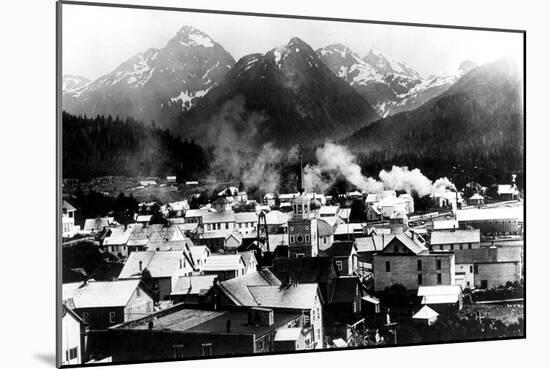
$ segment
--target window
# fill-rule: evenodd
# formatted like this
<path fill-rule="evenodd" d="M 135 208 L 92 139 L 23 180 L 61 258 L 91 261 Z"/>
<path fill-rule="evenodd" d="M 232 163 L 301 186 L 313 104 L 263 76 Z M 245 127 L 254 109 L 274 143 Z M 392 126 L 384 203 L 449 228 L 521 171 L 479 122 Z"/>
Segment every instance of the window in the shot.
<path fill-rule="evenodd" d="M 138 287 L 136 290 L 136 297 L 139 298 L 141 297 L 141 291 Z"/>
<path fill-rule="evenodd" d="M 211 225 L 209 224 L 207 224 L 207 230 L 210 231 L 211 229 Z"/>
<path fill-rule="evenodd" d="M 437 275 L 437 283 L 440 284 L 442 283 L 442 275 L 443 274 L 439 273 Z"/>
<path fill-rule="evenodd" d="M 390 261 L 386 261 L 385 266 L 385 268 L 386 272 L 390 272 Z"/>
<path fill-rule="evenodd" d="M 421 271 L 422 269 L 422 260 L 417 260 L 417 270 Z"/>
<path fill-rule="evenodd" d="M 184 345 L 172 345 L 173 357 L 173 358 L 177 359 L 185 357 L 184 356 Z"/>
<path fill-rule="evenodd" d="M 439 248 L 442 252 L 443 249 L 443 245 L 440 245 Z"/>
<path fill-rule="evenodd" d="M 463 244 L 460 244 L 459 247 L 460 250 L 463 250 Z"/>
<path fill-rule="evenodd" d="M 296 241 L 297 243 L 301 243 L 304 242 L 304 237 L 302 235 L 298 235 L 297 237 L 296 235 Z"/>
<path fill-rule="evenodd" d="M 309 235 L 305 235 L 305 241 L 308 242 L 310 241 L 310 236 Z"/>
<path fill-rule="evenodd" d="M 85 312 L 82 315 L 83 322 L 84 324 L 88 324 L 89 322 L 89 313 Z"/>
<path fill-rule="evenodd" d="M 355 313 L 357 311 L 356 308 L 356 303 L 357 302 L 353 301 L 353 312 Z"/>
<path fill-rule="evenodd" d="M 290 235 L 290 243 L 294 243 L 295 242 L 295 238 L 294 235 Z"/>
<path fill-rule="evenodd" d="M 309 230 L 309 226 L 305 226 L 305 230 Z"/>
<path fill-rule="evenodd" d="M 469 243 L 468 245 L 468 249 L 472 249 L 472 243 Z"/>
<path fill-rule="evenodd" d="M 394 248 L 394 253 L 398 253 L 399 252 L 399 248 L 398 245 L 395 245 Z"/>
<path fill-rule="evenodd" d="M 342 261 L 339 260 L 335 262 L 336 264 L 337 269 L 340 273 L 342 270 Z"/>
<path fill-rule="evenodd" d="M 469 268 L 469 272 L 472 273 L 473 273 L 473 268 L 471 265 Z"/>
<path fill-rule="evenodd" d="M 75 347 L 68 350 L 68 360 L 71 360 L 77 358 L 78 354 L 78 350 L 77 347 Z"/>
<path fill-rule="evenodd" d="M 469 288 L 470 286 L 470 282 L 468 281 L 467 280 L 466 284 Z"/>
<path fill-rule="evenodd" d="M 227 221 L 225 224 L 225 229 L 229 229 L 229 224 Z"/>
<path fill-rule="evenodd" d="M 437 265 L 437 270 L 441 270 L 441 259 L 437 259 L 436 263 Z"/>
<path fill-rule="evenodd" d="M 418 274 L 418 285 L 422 285 L 423 280 L 422 275 L 423 274 Z"/>
<path fill-rule="evenodd" d="M 476 265 L 474 265 L 474 274 L 478 274 L 478 266 Z"/>
<path fill-rule="evenodd" d="M 212 356 L 212 344 L 210 343 L 206 343 L 201 345 L 202 347 L 202 355 L 203 357 L 207 357 Z"/>
<path fill-rule="evenodd" d="M 326 244 L 327 243 L 327 239 L 325 236 L 323 239 L 323 243 Z"/>
<path fill-rule="evenodd" d="M 109 322 L 111 323 L 115 323 L 116 321 L 116 312 L 109 312 Z"/>
<path fill-rule="evenodd" d="M 450 250 L 454 250 L 454 244 L 450 244 Z"/>

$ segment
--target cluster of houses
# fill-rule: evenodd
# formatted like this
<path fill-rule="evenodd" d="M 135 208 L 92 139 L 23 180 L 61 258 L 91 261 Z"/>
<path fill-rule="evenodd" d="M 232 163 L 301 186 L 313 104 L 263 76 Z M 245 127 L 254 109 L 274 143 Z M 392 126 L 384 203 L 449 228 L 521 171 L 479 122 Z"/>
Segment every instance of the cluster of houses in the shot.
<path fill-rule="evenodd" d="M 410 195 L 389 191 L 366 195 L 367 217 L 364 223 L 349 223 L 350 209 L 327 204 L 326 196 L 300 191 L 287 197 L 266 195 L 265 205 L 252 212 L 234 211 L 235 204 L 248 201 L 246 194 L 233 187 L 221 191 L 215 201 L 200 209 L 190 209 L 186 201 L 168 204 L 142 203 L 133 224 L 120 225 L 109 217 L 86 220 L 82 229 L 74 225 L 75 208 L 63 200 L 63 233 L 81 232 L 93 236 L 99 252 L 118 256 L 119 261 L 101 264 L 97 271 L 79 281 L 63 284 L 63 364 L 74 364 L 107 359 L 114 362 L 296 351 L 351 345 L 354 328 L 368 317 L 385 313 L 380 297 L 388 287 L 399 285 L 418 297 L 419 304 L 411 318 L 433 324 L 439 315 L 461 310 L 464 290 L 492 288 L 522 279 L 523 243 L 485 242 L 484 235 L 521 235 L 522 219 L 514 208 L 454 208 L 454 218 L 434 222 L 431 227 L 409 227 L 409 215 L 414 213 L 414 201 Z M 151 224 L 151 209 L 160 210 L 168 220 L 165 224 Z"/>

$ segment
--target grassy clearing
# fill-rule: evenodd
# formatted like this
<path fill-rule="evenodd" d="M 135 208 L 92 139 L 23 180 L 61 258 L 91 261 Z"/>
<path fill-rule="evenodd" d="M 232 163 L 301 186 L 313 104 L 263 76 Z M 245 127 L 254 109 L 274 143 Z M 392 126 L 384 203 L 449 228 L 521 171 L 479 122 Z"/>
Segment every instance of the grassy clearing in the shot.
<path fill-rule="evenodd" d="M 508 304 L 480 304 L 466 305 L 458 315 L 461 316 L 472 313 L 477 312 L 481 313 L 482 318 L 486 317 L 496 319 L 507 325 L 517 323 L 519 318 L 524 319 L 524 306 L 520 303 L 510 303 Z"/>

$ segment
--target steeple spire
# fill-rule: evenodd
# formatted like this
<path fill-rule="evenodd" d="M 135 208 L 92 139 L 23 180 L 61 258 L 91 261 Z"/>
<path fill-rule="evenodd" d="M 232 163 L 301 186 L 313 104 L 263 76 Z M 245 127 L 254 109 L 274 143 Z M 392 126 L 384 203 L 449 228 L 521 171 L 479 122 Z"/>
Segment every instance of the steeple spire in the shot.
<path fill-rule="evenodd" d="M 298 190 L 300 194 L 303 194 L 305 190 L 304 181 L 303 167 L 302 160 L 302 151 L 301 147 L 298 148 L 299 152 L 299 164 L 298 183 Z"/>

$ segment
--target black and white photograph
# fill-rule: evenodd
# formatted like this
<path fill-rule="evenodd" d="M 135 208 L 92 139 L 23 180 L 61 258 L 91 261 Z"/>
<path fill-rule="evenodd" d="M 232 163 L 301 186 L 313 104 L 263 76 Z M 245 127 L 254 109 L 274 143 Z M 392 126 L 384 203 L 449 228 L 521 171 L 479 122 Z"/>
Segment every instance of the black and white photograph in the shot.
<path fill-rule="evenodd" d="M 348 19 L 272 14 L 69 2 L 57 2 L 57 365 L 68 367 L 284 354 L 351 350 L 525 338 L 526 264 L 525 30 L 391 22 L 386 20 Z"/>

